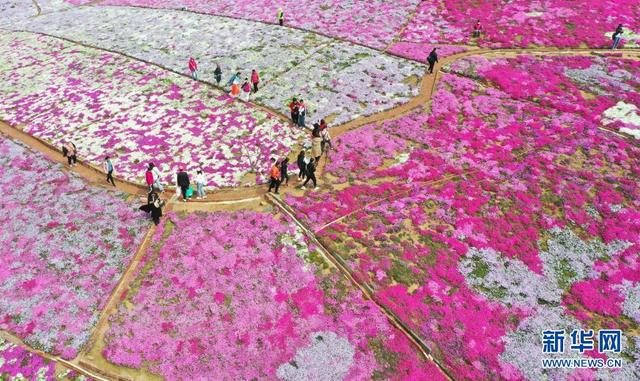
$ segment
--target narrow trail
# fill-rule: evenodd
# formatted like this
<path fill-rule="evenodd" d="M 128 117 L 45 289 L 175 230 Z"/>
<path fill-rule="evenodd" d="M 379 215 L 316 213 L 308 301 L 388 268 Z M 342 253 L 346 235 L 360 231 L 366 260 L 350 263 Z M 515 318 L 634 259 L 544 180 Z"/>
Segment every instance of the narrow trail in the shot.
<path fill-rule="evenodd" d="M 325 260 L 335 266 L 345 278 L 361 291 L 365 299 L 369 300 L 375 304 L 382 313 L 386 316 L 390 323 L 400 331 L 414 346 L 419 353 L 426 359 L 434 363 L 449 380 L 454 380 L 451 375 L 431 354 L 431 350 L 421 337 L 405 324 L 393 311 L 377 301 L 374 295 L 374 291 L 370 288 L 368 284 L 358 281 L 342 258 L 338 255 L 329 250 L 321 243 L 313 232 L 303 222 L 296 218 L 294 210 L 281 199 L 269 194 L 268 198 L 272 204 L 276 206 L 280 211 L 291 219 L 320 250 Z"/>

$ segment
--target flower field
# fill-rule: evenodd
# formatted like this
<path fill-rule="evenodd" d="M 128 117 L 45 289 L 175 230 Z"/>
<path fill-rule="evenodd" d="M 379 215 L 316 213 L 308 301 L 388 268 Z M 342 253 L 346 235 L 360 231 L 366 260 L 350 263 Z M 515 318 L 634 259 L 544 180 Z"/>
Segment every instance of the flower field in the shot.
<path fill-rule="evenodd" d="M 353 1 L 9 0 L 0 5 L 0 129 L 24 143 L 0 137 L 0 381 L 52 380 L 86 381 L 66 366 L 94 376 L 125 381 L 192 380 L 381 380 L 636 381 L 640 379 L 640 53 L 640 7 L 629 0 L 529 1 Z M 165 213 L 156 227 L 131 202 L 144 194 L 107 189 L 93 183 L 102 174 L 79 167 L 78 174 L 34 151 L 42 145 L 31 136 L 57 148 L 72 140 L 82 162 L 101 170 L 105 155 L 113 159 L 116 179 L 142 184 L 148 162 L 159 167 L 164 184 L 174 185 L 178 169 L 204 170 L 210 198 L 202 202 L 183 202 L 165 194 Z M 289 122 L 289 103 L 294 96 L 305 100 L 307 128 L 322 118 L 329 123 L 333 145 L 316 168 L 319 188 L 296 187 L 296 152 L 309 144 L 309 132 Z M 262 195 L 264 185 L 274 158 L 289 157 L 291 183 L 280 188 L 282 195 Z M 248 78 L 253 68 L 260 73 L 260 88 L 245 101 L 229 96 L 227 82 L 235 71 Z M 583 351 L 576 351 L 575 330 L 620 330 L 620 350 L 599 350 L 608 341 L 595 334 Z M 619 366 L 548 367 L 547 359 L 619 361 Z M 566 351 L 549 351 L 547 330 L 564 330 Z M 435 46 L 441 59 L 433 75 L 425 72 L 426 57 Z M 608 50 L 617 24 L 624 25 L 621 50 Z M 190 77 L 189 57 L 198 62 L 198 81 Z M 474 21 L 482 21 L 482 35 L 472 38 Z M 285 26 L 276 25 L 278 8 L 285 10 Z M 213 69 L 222 68 L 222 81 L 217 85 Z"/>
<path fill-rule="evenodd" d="M 338 137 L 336 144 L 341 148 L 326 162 L 324 179 L 330 182 L 327 192 L 309 192 L 303 197 L 287 196 L 287 201 L 333 252 L 343 257 L 358 280 L 374 288 L 376 300 L 390 308 L 430 345 L 434 355 L 456 379 L 529 379 L 633 380 L 639 378 L 638 294 L 640 259 L 640 191 L 637 182 L 640 148 L 599 128 L 610 122 L 602 116 L 615 102 L 611 98 L 635 105 L 636 62 L 617 58 L 587 57 L 570 58 L 517 56 L 512 59 L 487 60 L 476 56 L 454 63 L 442 77 L 432 98 L 430 115 L 420 111 L 379 124 L 370 125 Z M 621 328 L 624 333 L 623 367 L 616 370 L 543 369 L 540 333 L 550 327 L 573 329 Z M 585 355 L 593 357 L 614 357 L 593 351 Z"/>
<path fill-rule="evenodd" d="M 24 147 L 3 137 L 0 141 L 0 191 L 2 195 L 0 202 L 0 245 L 4 248 L 0 259 L 0 328 L 14 333 L 32 347 L 68 358 L 73 358 L 87 340 L 103 306 L 120 277 L 145 233 L 148 224 L 133 207 L 122 200 L 123 195 L 89 187 L 79 177 L 61 171 L 61 167 Z"/>
<path fill-rule="evenodd" d="M 198 61 L 200 78 L 214 83 L 215 63 L 223 69 L 222 87 L 235 71 L 240 71 L 244 77 L 249 77 L 252 69 L 258 70 L 262 80 L 261 89 L 252 101 L 288 115 L 288 104 L 293 96 L 302 97 L 308 105 L 309 117 L 317 120 L 324 118 L 335 124 L 347 122 L 361 115 L 368 115 L 405 103 L 418 93 L 418 86 L 425 66 L 410 61 L 383 54 L 378 51 L 303 31 L 287 29 L 265 24 L 184 12 L 123 7 L 87 7 L 26 20 L 15 28 L 44 33 L 123 53 L 183 73 L 187 73 L 187 61 L 191 55 Z M 180 31 L 180 34 L 168 35 L 164 31 Z"/>
<path fill-rule="evenodd" d="M 285 11 L 287 25 L 314 31 L 334 37 L 343 38 L 378 49 L 383 49 L 394 40 L 406 43 L 435 44 L 473 44 L 492 47 L 516 47 L 539 46 L 578 47 L 584 45 L 595 48 L 609 46 L 611 42 L 611 34 L 620 22 L 630 29 L 626 34 L 626 47 L 637 47 L 640 42 L 640 12 L 635 1 L 592 0 L 541 2 L 526 0 L 507 1 L 497 0 L 481 2 L 466 0 L 447 1 L 443 3 L 406 0 L 390 3 L 382 1 L 305 1 L 303 6 L 298 2 L 287 0 L 277 4 L 263 0 L 244 1 L 240 4 L 230 0 L 212 2 L 168 0 L 106 0 L 101 5 L 125 5 L 156 8 L 186 9 L 198 12 L 275 23 L 278 7 L 282 7 Z M 472 38 L 473 24 L 480 19 L 483 25 L 483 37 L 477 40 Z M 75 4 L 86 3 L 86 0 L 70 0 Z M 409 51 L 407 57 L 411 58 L 416 53 Z"/>
<path fill-rule="evenodd" d="M 342 38 L 379 49 L 384 48 L 400 30 L 418 4 L 419 0 L 399 0 L 392 3 L 381 0 L 358 0 L 346 2 L 313 0 L 301 2 L 290 0 L 286 0 L 276 3 L 265 0 L 254 0 L 239 2 L 229 0 L 213 1 L 179 0 L 106 0 L 100 5 L 109 6 L 132 6 L 158 8 L 186 9 L 202 13 L 259 21 L 276 24 L 278 8 L 283 8 L 287 25 L 322 33 L 332 37 Z M 86 4 L 88 0 L 70 0 L 74 4 Z"/>
<path fill-rule="evenodd" d="M 56 370 L 56 363 L 35 354 L 27 351 L 0 337 L 0 380 L 7 381 L 48 381 L 52 380 L 67 381 L 88 381 L 90 379 L 73 371 L 65 369 Z"/>
<path fill-rule="evenodd" d="M 171 214 L 156 232 L 131 292 L 122 296 L 121 308 L 110 318 L 111 326 L 106 336 L 105 357 L 111 362 L 133 368 L 145 367 L 167 379 L 204 379 L 213 373 L 221 380 L 255 379 L 314 380 L 424 379 L 445 380 L 435 365 L 420 358 L 406 338 L 394 328 L 371 302 L 365 301 L 357 290 L 336 272 L 312 246 L 307 245 L 303 234 L 277 215 L 253 212 L 221 212 L 212 214 L 195 214 L 186 218 Z"/>
<path fill-rule="evenodd" d="M 191 171 L 202 166 L 211 187 L 235 186 L 243 176 L 256 168 L 261 172 L 266 170 L 267 160 L 272 153 L 285 153 L 297 142 L 300 132 L 266 112 L 232 99 L 197 82 L 118 55 L 76 46 L 53 38 L 21 33 L 11 33 L 2 37 L 7 48 L 0 65 L 8 70 L 0 73 L 0 91 L 5 95 L 0 103 L 0 117 L 8 123 L 57 146 L 67 139 L 72 139 L 78 145 L 80 158 L 100 167 L 105 154 L 116 158 L 116 175 L 135 182 L 142 182 L 146 163 L 153 161 L 163 172 L 166 181 L 173 184 L 176 171 L 182 166 Z"/>

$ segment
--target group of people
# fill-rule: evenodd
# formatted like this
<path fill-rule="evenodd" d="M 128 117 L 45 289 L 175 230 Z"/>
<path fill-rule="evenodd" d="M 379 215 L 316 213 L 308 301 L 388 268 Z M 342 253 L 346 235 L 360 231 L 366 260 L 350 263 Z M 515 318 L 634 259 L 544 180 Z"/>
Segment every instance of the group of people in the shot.
<path fill-rule="evenodd" d="M 311 149 L 310 156 L 304 149 L 299 152 L 296 162 L 299 172 L 297 177 L 299 181 L 304 181 L 300 188 L 305 189 L 310 180 L 313 184 L 314 189 L 318 189 L 317 181 L 315 173 L 321 157 L 324 154 L 333 147 L 327 123 L 323 119 L 318 123 L 314 123 L 311 135 Z M 280 185 L 284 184 L 288 186 L 289 178 L 288 172 L 289 158 L 277 159 L 272 158 L 271 162 L 269 187 L 268 192 L 275 191 L 274 193 L 278 194 Z"/>
<path fill-rule="evenodd" d="M 254 68 L 251 72 L 250 77 L 246 77 L 242 80 L 241 72 L 234 73 L 226 83 L 226 87 L 229 88 L 229 94 L 233 97 L 237 97 L 241 95 L 245 101 L 249 101 L 250 94 L 254 94 L 258 92 L 261 79 L 257 70 Z M 188 62 L 188 68 L 193 79 L 198 80 L 199 75 L 198 72 L 198 65 L 196 60 L 191 56 Z M 222 70 L 219 64 L 217 62 L 214 72 L 214 77 L 217 86 L 220 86 L 220 82 L 222 81 Z"/>
<path fill-rule="evenodd" d="M 295 96 L 289 104 L 291 119 L 294 124 L 300 127 L 306 128 L 305 120 L 307 112 L 306 106 L 303 99 L 298 100 Z"/>

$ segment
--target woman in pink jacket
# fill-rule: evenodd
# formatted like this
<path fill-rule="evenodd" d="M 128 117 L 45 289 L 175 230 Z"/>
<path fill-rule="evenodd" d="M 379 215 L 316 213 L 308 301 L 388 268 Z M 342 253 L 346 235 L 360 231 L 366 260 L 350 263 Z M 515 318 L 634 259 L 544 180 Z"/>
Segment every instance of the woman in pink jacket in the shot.
<path fill-rule="evenodd" d="M 197 64 L 194 58 L 192 57 L 190 57 L 188 64 L 189 69 L 191 73 L 192 78 L 196 80 L 198 79 L 197 66 Z"/>
<path fill-rule="evenodd" d="M 148 167 L 145 174 L 146 182 L 148 186 L 149 191 L 150 193 L 153 189 L 154 180 L 153 169 L 151 166 L 148 166 Z"/>
<path fill-rule="evenodd" d="M 257 71 L 254 69 L 251 74 L 251 81 L 253 85 L 253 92 L 256 93 L 257 93 L 258 89 L 258 85 L 260 81 L 260 79 Z"/>

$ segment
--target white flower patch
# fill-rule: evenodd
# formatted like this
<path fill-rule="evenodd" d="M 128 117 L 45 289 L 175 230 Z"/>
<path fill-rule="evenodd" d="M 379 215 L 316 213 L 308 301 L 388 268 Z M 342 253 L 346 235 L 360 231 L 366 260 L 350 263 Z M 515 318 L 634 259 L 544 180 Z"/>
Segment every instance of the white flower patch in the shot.
<path fill-rule="evenodd" d="M 288 104 L 292 96 L 302 97 L 308 105 L 308 121 L 327 118 L 334 124 L 350 121 L 362 115 L 370 115 L 406 102 L 418 94 L 420 79 L 424 73 L 424 65 L 359 46 L 307 32 L 254 22 L 168 10 L 119 7 L 84 7 L 51 14 L 28 20 L 18 28 L 49 34 L 124 53 L 184 73 L 188 73 L 187 62 L 192 55 L 198 63 L 199 78 L 215 83 L 213 72 L 217 62 L 223 70 L 220 86 L 224 86 L 232 74 L 240 70 L 242 77 L 249 77 L 252 69 L 259 70 L 262 82 L 260 90 L 251 100 L 273 108 L 288 115 Z"/>
<path fill-rule="evenodd" d="M 309 337 L 311 344 L 307 347 L 298 349 L 293 360 L 288 363 L 281 365 L 277 370 L 277 377 L 284 380 L 291 381 L 303 380 L 326 381 L 339 381 L 344 380 L 350 369 L 353 364 L 355 352 L 354 346 L 346 339 L 340 337 L 333 332 L 314 332 Z"/>
<path fill-rule="evenodd" d="M 616 105 L 604 111 L 602 115 L 602 120 L 604 124 L 609 124 L 618 121 L 623 123 L 630 127 L 619 128 L 621 132 L 634 136 L 636 139 L 640 139 L 640 111 L 636 105 L 626 103 L 620 100 Z"/>

